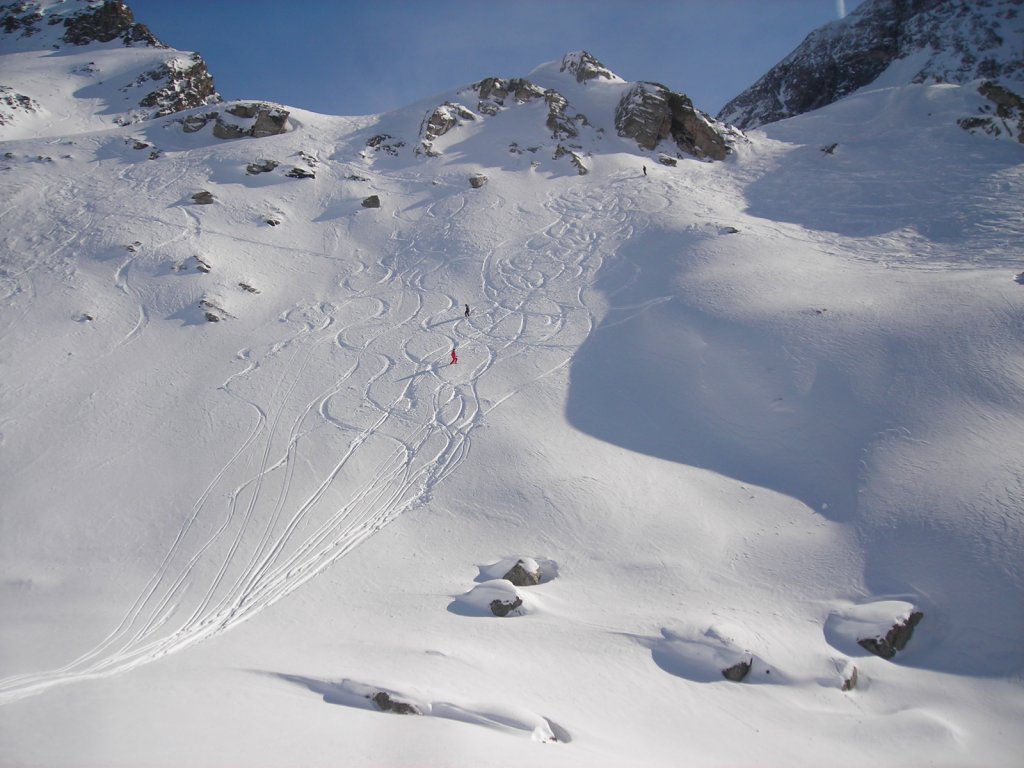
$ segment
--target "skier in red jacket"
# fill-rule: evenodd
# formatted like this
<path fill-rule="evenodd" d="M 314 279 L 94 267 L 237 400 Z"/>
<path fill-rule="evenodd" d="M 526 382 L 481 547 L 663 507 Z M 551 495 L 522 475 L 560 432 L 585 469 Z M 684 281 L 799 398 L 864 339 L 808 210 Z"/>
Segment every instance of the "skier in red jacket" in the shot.
<path fill-rule="evenodd" d="M 450 364 L 457 364 L 458 360 L 456 352 L 457 351 L 453 348 L 451 352 L 451 360 Z"/>

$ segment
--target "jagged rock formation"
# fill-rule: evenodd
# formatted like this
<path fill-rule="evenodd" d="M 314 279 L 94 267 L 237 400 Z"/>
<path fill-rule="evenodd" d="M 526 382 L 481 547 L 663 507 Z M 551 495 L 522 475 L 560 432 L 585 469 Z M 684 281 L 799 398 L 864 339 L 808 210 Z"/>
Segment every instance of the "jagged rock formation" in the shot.
<path fill-rule="evenodd" d="M 265 103 L 237 103 L 228 107 L 223 112 L 236 120 L 230 120 L 217 111 L 190 114 L 181 120 L 184 133 L 194 133 L 213 123 L 213 135 L 219 139 L 260 138 L 286 133 L 291 128 L 288 119 L 290 112 L 282 107 Z"/>
<path fill-rule="evenodd" d="M 867 0 L 843 20 L 831 23 L 810 34 L 802 44 L 748 89 L 726 104 L 717 117 L 746 130 L 823 107 L 876 80 L 896 60 L 912 61 L 916 72 L 909 77 L 912 83 L 934 82 L 965 83 L 980 79 L 1019 81 L 1024 75 L 1024 52 L 1019 42 L 1024 34 L 1024 15 L 1021 11 L 1021 0 Z"/>
<path fill-rule="evenodd" d="M 17 112 L 36 112 L 39 108 L 39 104 L 30 97 L 15 91 L 9 87 L 0 85 L 0 125 L 4 125 L 14 120 Z"/>
<path fill-rule="evenodd" d="M 469 87 L 477 91 L 479 98 L 476 111 L 488 116 L 495 116 L 511 96 L 514 104 L 522 104 L 537 98 L 543 98 L 546 90 L 522 78 L 505 79 L 494 77 L 489 77 Z"/>
<path fill-rule="evenodd" d="M 577 171 L 578 175 L 586 175 L 589 171 L 585 164 L 581 155 L 577 152 L 572 150 L 561 144 L 557 144 L 553 157 L 557 159 L 564 156 L 568 156 L 572 165 Z"/>
<path fill-rule="evenodd" d="M 138 43 L 158 47 L 166 47 L 156 39 L 145 25 L 135 23 L 132 12 L 121 0 L 107 0 L 102 5 L 65 19 L 64 24 L 66 30 L 63 38 L 65 42 L 75 45 L 84 45 L 94 41 L 107 42 L 119 37 L 126 46 Z"/>
<path fill-rule="evenodd" d="M 989 101 L 979 111 L 981 116 L 963 118 L 958 121 L 959 126 L 971 132 L 980 131 L 996 137 L 1002 136 L 1004 132 L 1009 136 L 1017 138 L 1018 142 L 1024 143 L 1024 97 L 991 81 L 985 81 L 979 86 L 978 92 Z"/>
<path fill-rule="evenodd" d="M 377 134 L 367 140 L 366 146 L 376 152 L 384 152 L 392 156 L 398 156 L 399 150 L 405 146 L 405 142 L 397 139 L 389 134 Z"/>
<path fill-rule="evenodd" d="M 460 101 L 447 100 L 427 114 L 421 123 L 415 154 L 436 157 L 441 153 L 434 143 L 461 125 L 498 116 L 502 111 L 543 99 L 547 109 L 544 125 L 555 144 L 526 148 L 532 153 L 546 148 L 554 159 L 566 158 L 580 175 L 590 172 L 584 159 L 590 153 L 584 149 L 588 140 L 596 142 L 602 138 L 604 129 L 595 127 L 595 122 L 573 105 L 569 97 L 554 88 L 545 88 L 525 78 L 489 77 L 470 85 L 458 93 Z M 655 83 L 639 83 L 625 90 L 614 115 L 615 126 L 620 136 L 635 139 L 642 148 L 652 150 L 664 139 L 672 139 L 676 156 L 689 155 L 704 159 L 722 159 L 728 154 L 731 140 L 739 136 L 739 132 L 715 121 L 695 108 L 685 95 L 674 93 Z M 586 51 L 565 54 L 557 71 L 570 74 L 582 86 L 601 80 L 614 87 L 624 88 L 627 84 Z M 397 156 L 404 143 L 387 134 L 377 134 L 367 141 L 368 148 Z M 475 112 L 469 107 L 460 100 L 471 94 L 475 99 Z M 510 152 L 522 153 L 518 143 L 512 143 Z"/>
<path fill-rule="evenodd" d="M 126 47 L 154 49 L 146 69 L 132 74 L 117 73 L 117 77 L 127 77 L 127 81 L 117 89 L 126 94 L 140 88 L 134 104 L 123 104 L 117 98 L 114 122 L 124 125 L 216 103 L 221 101 L 205 62 L 199 54 L 185 54 L 169 49 L 153 35 L 146 25 L 135 22 L 132 11 L 120 0 L 66 0 L 60 3 L 45 4 L 37 0 L 24 0 L 0 6 L 0 37 L 0 41 L 19 50 L 51 51 L 66 47 L 85 48 L 92 44 L 106 44 L 117 42 Z M 33 97 L 46 108 L 45 99 L 35 93 L 19 94 L 17 83 L 3 87 L 17 100 L 18 108 L 25 112 L 28 105 L 38 112 L 40 105 L 33 102 Z M 92 62 L 75 69 L 75 74 L 103 81 L 103 71 Z M 0 114 L 6 125 L 18 116 L 12 110 L 3 110 Z M 117 85 L 115 80 L 107 80 L 108 85 Z"/>
<path fill-rule="evenodd" d="M 583 83 L 592 79 L 599 78 L 617 82 L 623 81 L 589 53 L 585 51 L 567 53 L 562 60 L 560 71 L 567 71 L 574 75 L 578 83 Z"/>
<path fill-rule="evenodd" d="M 193 54 L 187 61 L 171 60 L 160 67 L 140 77 L 137 82 L 148 80 L 163 81 L 164 86 L 146 95 L 139 103 L 141 107 L 156 109 L 151 117 L 159 117 L 221 101 L 215 90 L 213 78 L 209 73 L 205 62 L 199 54 Z"/>
<path fill-rule="evenodd" d="M 120 0 L 108 0 L 100 4 L 94 3 L 85 6 L 76 12 L 73 8 L 66 16 L 54 15 L 47 17 L 40 9 L 38 3 L 18 2 L 0 6 L 0 29 L 8 33 L 18 33 L 18 37 L 33 37 L 44 27 L 63 23 L 64 31 L 61 41 L 71 45 L 85 45 L 92 42 L 109 42 L 119 37 L 126 47 L 137 43 L 157 47 L 166 47 L 156 39 L 145 25 L 135 23 L 131 10 Z"/>
<path fill-rule="evenodd" d="M 883 636 L 857 639 L 858 644 L 870 652 L 885 659 L 892 659 L 898 652 L 903 650 L 911 638 L 915 628 L 923 618 L 923 611 L 913 611 L 905 620 L 898 622 Z"/>
<path fill-rule="evenodd" d="M 475 121 L 476 117 L 469 109 L 460 104 L 452 102 L 446 102 L 436 108 L 425 118 L 420 127 L 421 142 L 417 150 L 417 155 L 421 152 L 431 157 L 439 155 L 433 149 L 433 142 L 439 137 L 447 133 L 462 121 Z"/>
<path fill-rule="evenodd" d="M 694 108 L 690 99 L 657 83 L 639 82 L 624 93 L 615 111 L 615 124 L 618 135 L 635 139 L 642 148 L 653 151 L 662 140 L 671 138 L 681 152 L 700 158 L 723 160 L 730 150 L 725 138 L 726 126 L 716 127 L 709 117 Z"/>

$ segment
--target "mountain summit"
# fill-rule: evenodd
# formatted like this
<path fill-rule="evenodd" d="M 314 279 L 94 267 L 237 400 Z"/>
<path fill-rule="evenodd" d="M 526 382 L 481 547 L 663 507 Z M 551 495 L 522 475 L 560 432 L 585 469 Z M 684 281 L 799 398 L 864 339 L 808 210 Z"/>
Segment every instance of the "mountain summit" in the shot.
<path fill-rule="evenodd" d="M 1012 96 L 1002 99 L 1008 107 L 1020 108 L 1021 85 L 1024 80 L 1024 17 L 1022 0 L 867 0 L 844 19 L 832 22 L 811 33 L 799 46 L 749 88 L 726 104 L 717 117 L 746 130 L 824 107 L 870 84 L 947 83 L 963 85 L 976 81 L 1008 91 Z"/>

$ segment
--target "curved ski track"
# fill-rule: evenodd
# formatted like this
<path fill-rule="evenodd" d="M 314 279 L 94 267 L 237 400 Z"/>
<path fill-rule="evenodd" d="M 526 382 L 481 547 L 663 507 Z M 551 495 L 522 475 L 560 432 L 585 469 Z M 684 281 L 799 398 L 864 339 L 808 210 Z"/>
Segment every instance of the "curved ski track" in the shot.
<path fill-rule="evenodd" d="M 480 301 L 469 319 L 461 315 L 462 298 L 446 294 L 444 274 L 452 259 L 431 246 L 444 241 L 468 204 L 464 193 L 455 207 L 450 198 L 433 203 L 405 241 L 397 228 L 391 239 L 395 247 L 375 261 L 364 257 L 342 283 L 344 302 L 293 309 L 281 318 L 297 331 L 291 338 L 265 350 L 241 350 L 237 357 L 246 367 L 223 383 L 222 389 L 252 413 L 252 428 L 199 496 L 158 568 L 113 631 L 98 645 L 61 668 L 0 680 L 0 705 L 70 682 L 124 672 L 227 630 L 295 590 L 403 512 L 424 502 L 471 454 L 473 432 L 486 414 L 532 384 L 565 367 L 596 323 L 587 291 L 602 264 L 646 217 L 631 204 L 633 179 L 620 175 L 604 187 L 579 188 L 543 202 L 551 223 L 532 234 L 500 243 L 480 256 Z M 325 388 L 309 372 L 326 360 L 340 375 Z M 278 376 L 270 398 L 247 395 L 247 385 L 271 380 Z M 354 413 L 338 413 L 333 400 L 343 393 L 360 404 Z M 454 345 L 462 353 L 458 366 L 447 366 L 447 355 Z M 119 273 L 118 286 L 129 292 L 124 274 L 129 258 Z M 137 327 L 121 343 L 133 340 Z"/>

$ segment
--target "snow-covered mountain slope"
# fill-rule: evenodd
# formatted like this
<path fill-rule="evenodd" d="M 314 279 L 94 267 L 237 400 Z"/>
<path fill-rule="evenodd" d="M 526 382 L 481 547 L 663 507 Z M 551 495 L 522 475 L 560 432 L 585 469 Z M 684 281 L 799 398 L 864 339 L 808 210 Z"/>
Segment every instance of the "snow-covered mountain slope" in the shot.
<path fill-rule="evenodd" d="M 216 119 L 254 120 L 243 104 L 208 107 L 128 125 L 3 140 L 0 192 L 0 754 L 5 765 L 508 765 L 757 764 L 1014 765 L 1022 751 L 1024 595 L 1024 342 L 1021 318 L 1024 161 L 1019 145 L 961 131 L 951 120 L 979 96 L 946 84 L 879 87 L 744 137 L 723 131 L 731 149 L 722 163 L 687 158 L 671 131 L 650 151 L 616 129 L 614 111 L 633 86 L 613 76 L 580 81 L 563 60 L 521 78 L 565 99 L 574 138 L 550 128 L 553 98 L 513 98 L 482 110 L 479 83 L 387 115 L 350 119 L 288 109 L 282 134 L 219 140 Z M 501 579 L 520 559 L 541 569 L 540 584 L 519 587 Z M 431 115 L 447 101 L 456 120 L 423 145 Z"/>
<path fill-rule="evenodd" d="M 135 22 L 131 10 L 120 1 L 102 2 L 95 0 L 29 0 L 0 5 L 0 46 L 5 60 L 0 76 L 0 140 L 45 136 L 60 137 L 108 129 L 113 124 L 127 124 L 221 101 L 201 56 L 166 48 L 144 25 Z"/>
<path fill-rule="evenodd" d="M 920 83 L 950 83 L 976 90 L 984 83 L 1009 91 L 1010 100 L 1000 95 L 990 100 L 982 114 L 999 121 L 988 128 L 1024 141 L 1024 3 L 1020 0 L 867 0 L 846 17 L 814 31 L 799 46 L 748 89 L 731 100 L 721 111 L 718 118 L 747 129 L 818 109 L 862 88 Z M 960 115 L 962 119 L 978 115 Z"/>

